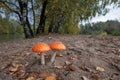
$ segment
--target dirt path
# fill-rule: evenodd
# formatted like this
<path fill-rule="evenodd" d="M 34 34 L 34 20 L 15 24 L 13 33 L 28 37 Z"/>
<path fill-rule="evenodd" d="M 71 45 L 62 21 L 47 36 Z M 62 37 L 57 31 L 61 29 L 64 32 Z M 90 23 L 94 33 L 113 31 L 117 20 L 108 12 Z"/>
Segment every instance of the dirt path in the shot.
<path fill-rule="evenodd" d="M 54 34 L 56 35 L 51 35 L 41 36 L 38 38 L 23 40 L 17 40 L 0 43 L 0 80 L 27 80 L 29 76 L 30 77 L 34 77 L 35 80 L 44 80 L 47 76 L 51 75 L 55 76 L 57 80 L 120 80 L 120 36 L 116 37 L 110 36 L 105 37 L 95 36 L 74 35 L 60 35 Z M 66 45 L 67 49 L 68 50 L 62 51 L 58 51 L 56 59 L 54 64 L 50 65 L 48 65 L 49 60 L 51 56 L 53 53 L 53 51 L 50 51 L 46 56 L 46 65 L 42 66 L 40 63 L 40 59 L 39 56 L 32 52 L 31 49 L 34 44 L 40 42 L 44 42 L 49 44 L 49 43 L 54 41 L 61 41 Z"/>

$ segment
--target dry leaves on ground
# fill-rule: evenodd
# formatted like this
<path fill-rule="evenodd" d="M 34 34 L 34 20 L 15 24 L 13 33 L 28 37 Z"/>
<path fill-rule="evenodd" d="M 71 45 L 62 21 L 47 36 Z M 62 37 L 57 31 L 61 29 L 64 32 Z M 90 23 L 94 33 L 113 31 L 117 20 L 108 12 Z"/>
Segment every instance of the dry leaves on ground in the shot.
<path fill-rule="evenodd" d="M 44 79 L 46 80 L 55 80 L 57 79 L 53 76 L 49 76 Z"/>

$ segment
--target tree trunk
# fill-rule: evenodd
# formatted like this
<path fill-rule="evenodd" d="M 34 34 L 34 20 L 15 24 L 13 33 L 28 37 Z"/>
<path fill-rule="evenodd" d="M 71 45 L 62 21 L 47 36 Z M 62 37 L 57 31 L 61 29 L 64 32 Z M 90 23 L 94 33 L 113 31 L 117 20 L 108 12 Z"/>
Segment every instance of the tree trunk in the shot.
<path fill-rule="evenodd" d="M 31 28 L 30 25 L 29 21 L 27 15 L 28 17 L 27 3 L 28 5 L 27 0 L 21 0 L 23 1 L 19 1 L 20 11 L 21 13 L 20 20 L 23 26 L 25 37 L 26 38 L 32 38 L 33 37 L 33 33 Z"/>
<path fill-rule="evenodd" d="M 64 15 L 63 12 L 60 16 L 60 17 L 58 21 L 58 23 L 54 30 L 55 33 L 60 33 L 60 29 L 61 30 L 64 19 Z"/>
<path fill-rule="evenodd" d="M 53 20 L 52 18 L 49 26 L 48 33 L 53 33 L 54 29 L 54 25 L 55 17 L 53 13 Z"/>
<path fill-rule="evenodd" d="M 33 15 L 33 30 L 34 36 L 36 31 L 35 24 L 36 26 L 35 21 L 36 23 L 35 15 L 34 4 L 34 0 L 31 0 L 32 7 Z"/>
<path fill-rule="evenodd" d="M 41 13 L 39 26 L 38 26 L 36 34 L 39 34 L 44 33 L 45 27 L 45 21 L 46 19 L 45 12 L 48 1 L 49 0 L 44 0 L 42 9 Z"/>

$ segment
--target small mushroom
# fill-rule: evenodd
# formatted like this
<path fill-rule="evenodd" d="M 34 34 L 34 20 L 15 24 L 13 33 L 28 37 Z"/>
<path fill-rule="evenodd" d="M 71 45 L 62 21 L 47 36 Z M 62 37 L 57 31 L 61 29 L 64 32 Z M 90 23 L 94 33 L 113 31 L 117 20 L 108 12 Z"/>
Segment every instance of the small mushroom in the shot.
<path fill-rule="evenodd" d="M 54 51 L 55 51 L 51 58 L 51 61 L 49 62 L 53 63 L 55 59 L 57 50 L 65 50 L 66 49 L 65 45 L 61 42 L 53 42 L 50 44 L 50 48 Z"/>
<path fill-rule="evenodd" d="M 32 48 L 32 51 L 37 53 L 39 56 L 41 53 L 41 64 L 44 65 L 45 63 L 45 59 L 44 56 L 46 51 L 47 53 L 50 49 L 49 45 L 48 45 L 44 43 L 39 43 L 35 44 Z"/>

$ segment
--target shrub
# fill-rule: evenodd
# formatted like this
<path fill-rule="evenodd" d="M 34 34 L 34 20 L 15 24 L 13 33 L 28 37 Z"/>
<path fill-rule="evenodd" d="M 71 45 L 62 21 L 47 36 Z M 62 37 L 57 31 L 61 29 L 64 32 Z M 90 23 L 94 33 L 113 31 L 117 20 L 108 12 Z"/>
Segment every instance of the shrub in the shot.
<path fill-rule="evenodd" d="M 103 36 L 107 36 L 107 32 L 102 32 L 98 35 Z"/>

